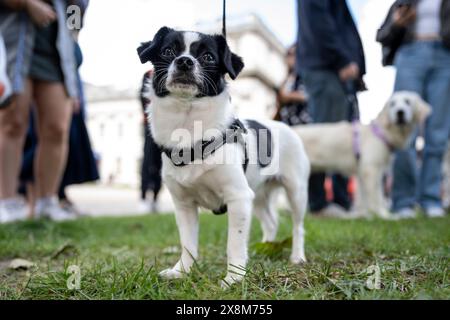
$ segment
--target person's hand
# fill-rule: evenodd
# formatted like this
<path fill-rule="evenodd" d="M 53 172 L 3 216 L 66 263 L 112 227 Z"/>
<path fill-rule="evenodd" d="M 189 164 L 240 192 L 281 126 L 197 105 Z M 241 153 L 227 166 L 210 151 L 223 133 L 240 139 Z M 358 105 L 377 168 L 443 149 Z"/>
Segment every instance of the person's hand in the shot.
<path fill-rule="evenodd" d="M 292 91 L 280 90 L 279 96 L 278 97 L 279 101 L 283 104 L 298 103 L 303 103 L 307 102 L 307 98 L 306 94 L 302 91 Z"/>
<path fill-rule="evenodd" d="M 339 71 L 339 76 L 340 80 L 344 82 L 349 80 L 353 80 L 357 79 L 360 75 L 360 71 L 358 66 L 357 63 L 353 62 L 352 62 L 340 70 Z"/>
<path fill-rule="evenodd" d="M 27 12 L 33 21 L 37 26 L 42 27 L 46 26 L 57 19 L 56 13 L 50 5 L 40 0 L 26 0 L 25 7 Z"/>
<path fill-rule="evenodd" d="M 393 16 L 393 24 L 399 27 L 406 27 L 410 25 L 411 23 L 415 21 L 416 15 L 416 9 L 410 6 L 401 6 L 396 9 L 395 10 Z"/>

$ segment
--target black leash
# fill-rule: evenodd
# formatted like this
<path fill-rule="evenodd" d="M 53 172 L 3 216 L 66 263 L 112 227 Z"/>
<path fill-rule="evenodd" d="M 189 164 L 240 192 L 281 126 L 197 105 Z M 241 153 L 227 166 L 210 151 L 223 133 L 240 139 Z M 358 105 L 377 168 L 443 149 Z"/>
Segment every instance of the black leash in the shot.
<path fill-rule="evenodd" d="M 226 37 L 226 0 L 223 0 L 223 8 L 222 25 L 222 34 L 225 39 Z"/>

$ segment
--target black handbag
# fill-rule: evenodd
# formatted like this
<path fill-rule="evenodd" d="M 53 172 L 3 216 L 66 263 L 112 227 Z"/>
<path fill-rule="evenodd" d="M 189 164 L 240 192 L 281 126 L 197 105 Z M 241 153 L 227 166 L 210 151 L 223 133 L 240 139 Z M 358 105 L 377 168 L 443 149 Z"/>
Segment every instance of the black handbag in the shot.
<path fill-rule="evenodd" d="M 393 21 L 393 16 L 396 9 L 400 6 L 405 4 L 401 1 L 398 0 L 392 5 L 384 22 L 378 31 L 376 40 L 382 44 L 382 62 L 383 66 L 393 65 L 394 60 L 395 56 L 398 50 L 403 43 L 405 39 L 407 32 L 407 28 L 398 27 L 394 26 Z"/>

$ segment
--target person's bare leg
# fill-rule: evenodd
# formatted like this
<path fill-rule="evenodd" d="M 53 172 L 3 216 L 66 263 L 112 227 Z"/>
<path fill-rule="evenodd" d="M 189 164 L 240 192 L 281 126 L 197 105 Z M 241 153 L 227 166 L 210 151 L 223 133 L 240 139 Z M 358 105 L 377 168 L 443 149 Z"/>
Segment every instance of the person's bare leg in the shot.
<path fill-rule="evenodd" d="M 32 81 L 26 80 L 24 93 L 20 95 L 15 96 L 10 106 L 0 111 L 0 199 L 14 198 L 17 194 L 19 172 L 21 166 L 24 142 L 28 125 L 32 91 Z"/>
<path fill-rule="evenodd" d="M 63 84 L 54 82 L 45 82 L 37 81 L 35 84 L 35 92 L 34 97 L 36 102 L 37 118 L 38 146 L 34 166 L 35 172 L 36 199 L 54 196 L 56 195 L 66 164 L 68 149 L 68 134 L 72 111 L 71 100 L 67 95 Z"/>

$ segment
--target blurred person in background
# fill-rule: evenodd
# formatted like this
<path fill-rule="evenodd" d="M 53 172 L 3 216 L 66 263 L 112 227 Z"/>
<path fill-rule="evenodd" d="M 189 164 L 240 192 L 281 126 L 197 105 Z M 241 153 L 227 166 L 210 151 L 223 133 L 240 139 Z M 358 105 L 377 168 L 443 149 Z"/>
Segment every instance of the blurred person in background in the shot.
<path fill-rule="evenodd" d="M 63 177 L 58 190 L 58 197 L 61 207 L 74 216 L 82 215 L 68 196 L 66 192 L 66 187 L 72 185 L 95 181 L 99 179 L 99 175 L 95 158 L 92 150 L 88 132 L 85 124 L 86 108 L 86 104 L 83 85 L 80 75 L 78 71 L 83 61 L 83 57 L 81 49 L 78 43 L 78 31 L 74 31 L 73 35 L 76 41 L 74 54 L 77 66 L 77 77 L 78 97 L 71 122 L 69 134 L 69 144 L 67 161 Z M 31 111 L 30 122 L 25 144 L 22 167 L 20 178 L 22 184 L 21 188 L 21 192 L 27 195 L 30 204 L 34 204 L 34 198 L 33 185 L 34 177 L 33 166 L 35 153 L 38 143 L 34 122 L 34 110 Z M 86 6 L 83 8 L 82 15 L 83 17 L 88 4 L 86 0 Z"/>
<path fill-rule="evenodd" d="M 397 71 L 394 91 L 400 91 L 404 90 L 417 92 L 426 101 L 432 106 L 432 113 L 426 121 L 423 134 L 425 142 L 420 169 L 418 167 L 415 139 L 412 140 L 408 149 L 396 152 L 393 172 L 392 211 L 400 218 L 412 218 L 416 216 L 415 206 L 420 205 L 428 217 L 442 217 L 445 213 L 443 208 L 441 196 L 442 174 L 442 163 L 447 144 L 450 127 L 450 0 L 397 0 L 392 6 L 383 24 L 377 34 L 377 40 L 383 45 L 383 65 L 395 65 Z"/>
<path fill-rule="evenodd" d="M 66 193 L 66 187 L 72 185 L 96 181 L 100 178 L 99 175 L 96 158 L 92 149 L 88 131 L 85 123 L 86 115 L 86 101 L 82 79 L 78 71 L 83 61 L 83 57 L 81 49 L 77 41 L 75 44 L 75 54 L 77 65 L 77 81 L 79 93 L 78 97 L 77 106 L 73 115 L 69 133 L 69 146 L 67 163 L 58 192 L 58 196 L 61 206 L 67 211 L 76 215 L 84 214 L 78 210 L 76 206 Z"/>
<path fill-rule="evenodd" d="M 37 148 L 34 166 L 35 180 L 35 214 L 37 218 L 46 217 L 59 221 L 71 219 L 74 217 L 59 205 L 57 195 L 67 159 L 68 137 L 71 116 L 77 95 L 76 64 L 74 53 L 74 41 L 66 21 L 66 8 L 74 1 L 12 0 L 3 0 L 0 4 L 0 32 L 3 36 L 8 58 L 8 74 L 13 86 L 13 98 L 11 104 L 0 111 L 0 216 L 3 222 L 25 219 L 28 211 L 25 201 L 17 195 L 19 174 L 25 138 L 28 126 L 30 107 L 32 103 L 36 106 L 36 127 L 40 143 Z"/>
<path fill-rule="evenodd" d="M 356 93 L 366 89 L 362 77 L 365 73 L 365 59 L 362 43 L 357 29 L 345 0 L 297 0 L 298 26 L 297 68 L 303 79 L 308 96 L 308 108 L 314 123 L 328 123 L 358 119 L 359 115 Z M 309 184 L 309 195 L 310 211 L 314 214 L 329 216 L 344 216 L 351 207 L 351 200 L 348 191 L 348 179 L 340 175 L 333 175 L 332 179 L 333 203 L 328 203 L 324 185 L 326 173 L 312 173 Z"/>
<path fill-rule="evenodd" d="M 144 74 L 140 94 L 140 98 L 143 111 L 144 138 L 143 157 L 141 171 L 141 200 L 142 210 L 147 212 L 156 213 L 159 211 L 158 204 L 158 196 L 161 189 L 162 180 L 161 175 L 162 163 L 160 147 L 156 144 L 152 137 L 148 121 L 147 108 L 150 102 L 145 93 L 147 84 L 152 75 L 152 71 L 149 71 Z M 150 202 L 147 198 L 149 190 L 151 193 L 151 197 Z"/>
<path fill-rule="evenodd" d="M 288 73 L 286 78 L 280 88 L 276 88 L 277 98 L 277 105 L 274 120 L 282 121 L 288 125 L 291 126 L 310 123 L 311 119 L 307 110 L 307 96 L 300 76 L 295 69 L 296 63 L 296 43 L 287 50 L 285 62 L 288 68 Z"/>

